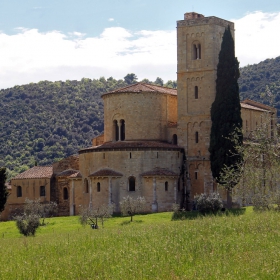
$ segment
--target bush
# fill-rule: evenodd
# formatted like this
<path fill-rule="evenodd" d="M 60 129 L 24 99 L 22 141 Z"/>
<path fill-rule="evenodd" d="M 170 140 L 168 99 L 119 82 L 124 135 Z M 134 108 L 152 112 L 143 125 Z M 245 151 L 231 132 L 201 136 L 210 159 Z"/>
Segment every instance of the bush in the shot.
<path fill-rule="evenodd" d="M 28 214 L 24 213 L 22 216 L 17 216 L 15 217 L 16 223 L 16 225 L 20 232 L 22 234 L 25 236 L 30 236 L 30 235 L 34 236 L 37 229 L 40 225 L 40 219 L 39 215 L 33 214 Z"/>
<path fill-rule="evenodd" d="M 214 192 L 209 194 L 203 193 L 199 195 L 194 197 L 194 201 L 196 206 L 196 209 L 203 214 L 210 213 L 216 213 L 223 208 L 223 203 L 221 198 L 219 194 Z"/>

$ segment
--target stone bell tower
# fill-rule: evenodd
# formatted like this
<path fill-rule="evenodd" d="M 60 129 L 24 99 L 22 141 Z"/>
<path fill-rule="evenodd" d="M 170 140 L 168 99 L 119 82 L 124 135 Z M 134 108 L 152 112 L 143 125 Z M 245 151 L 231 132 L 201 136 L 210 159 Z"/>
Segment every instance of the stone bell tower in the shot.
<path fill-rule="evenodd" d="M 234 23 L 212 16 L 207 18 L 200 14 L 192 12 L 193 13 L 186 13 L 183 20 L 177 22 L 177 75 L 178 87 L 177 91 L 178 97 L 178 144 L 184 147 L 187 160 L 187 175 L 189 184 L 190 198 L 192 199 L 195 194 L 213 191 L 213 180 L 210 165 L 210 156 L 208 151 L 210 139 L 211 123 L 210 110 L 216 94 L 216 82 L 218 58 L 221 46 L 222 38 L 225 30 L 229 25 L 234 39 Z"/>

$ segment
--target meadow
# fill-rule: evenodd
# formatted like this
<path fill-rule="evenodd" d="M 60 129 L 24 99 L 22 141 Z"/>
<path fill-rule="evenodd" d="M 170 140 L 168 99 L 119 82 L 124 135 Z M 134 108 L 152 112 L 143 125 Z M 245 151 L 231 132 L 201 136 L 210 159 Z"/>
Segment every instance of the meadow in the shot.
<path fill-rule="evenodd" d="M 14 222 L 0 222 L 0 229 L 0 279 L 280 279 L 280 213 L 274 212 L 254 213 L 251 208 L 247 208 L 242 211 L 213 216 L 198 216 L 190 215 L 182 220 L 171 221 L 172 213 L 163 213 L 135 216 L 133 222 L 129 223 L 130 217 L 116 217 L 108 219 L 100 229 L 94 230 L 88 226 L 84 227 L 79 224 L 78 217 L 48 218 L 48 225 L 39 228 L 35 237 L 24 237 L 19 235 Z"/>

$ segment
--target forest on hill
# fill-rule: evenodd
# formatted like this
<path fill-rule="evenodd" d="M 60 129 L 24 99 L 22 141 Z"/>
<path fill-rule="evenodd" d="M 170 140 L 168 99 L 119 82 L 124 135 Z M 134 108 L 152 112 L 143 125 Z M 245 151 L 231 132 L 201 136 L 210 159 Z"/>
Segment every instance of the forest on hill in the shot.
<path fill-rule="evenodd" d="M 77 152 L 82 148 L 90 146 L 92 138 L 100 134 L 103 130 L 103 102 L 101 97 L 103 93 L 137 82 L 137 76 L 131 72 L 122 79 L 117 80 L 112 77 L 106 79 L 102 77 L 98 79 L 92 79 L 84 78 L 80 81 L 59 81 L 55 82 L 45 81 L 0 90 L 0 136 L 1 140 L 0 153 L 0 166 L 6 166 L 11 177 L 35 165 L 47 165 Z M 268 59 L 258 64 L 249 65 L 240 69 L 240 77 L 239 82 L 241 99 L 247 98 L 275 106 L 280 113 L 280 57 L 273 59 Z M 144 78 L 144 82 L 176 88 L 178 82 L 169 80 L 164 84 L 162 78 L 158 78 L 153 82 Z"/>
<path fill-rule="evenodd" d="M 132 73 L 125 76 L 124 79 L 117 80 L 111 77 L 107 79 L 103 77 L 94 80 L 84 78 L 80 81 L 72 80 L 52 82 L 48 81 L 44 81 L 0 90 L 0 137 L 1 141 L 0 152 L 0 167 L 5 165 L 8 169 L 8 177 L 10 178 L 21 172 L 25 171 L 36 164 L 41 165 L 48 165 L 63 158 L 73 154 L 78 153 L 79 149 L 91 146 L 92 139 L 103 131 L 103 102 L 101 96 L 102 94 L 113 90 L 137 82 L 137 76 Z M 177 85 L 175 81 L 168 81 L 165 85 L 160 77 L 153 82 L 145 79 L 145 82 L 176 88 Z"/>

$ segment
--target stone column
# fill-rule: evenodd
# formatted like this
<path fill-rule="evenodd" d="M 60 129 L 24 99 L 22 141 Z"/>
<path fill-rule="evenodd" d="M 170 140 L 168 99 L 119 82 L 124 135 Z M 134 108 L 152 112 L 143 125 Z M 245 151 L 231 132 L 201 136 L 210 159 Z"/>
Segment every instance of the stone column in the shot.
<path fill-rule="evenodd" d="M 152 212 L 157 212 L 158 210 L 157 196 L 156 187 L 156 177 L 154 177 L 153 180 L 153 199 L 152 208 Z"/>
<path fill-rule="evenodd" d="M 74 179 L 72 180 L 71 189 L 70 204 L 70 216 L 76 215 L 75 214 L 75 203 L 74 199 L 75 195 L 74 188 Z"/>
<path fill-rule="evenodd" d="M 121 141 L 121 123 L 122 122 L 118 121 L 118 127 L 119 133 L 119 137 L 118 141 Z"/>
<path fill-rule="evenodd" d="M 177 201 L 177 178 L 175 178 L 174 183 L 174 202 L 176 205 Z"/>
<path fill-rule="evenodd" d="M 89 180 L 90 186 L 89 194 L 90 196 L 89 208 L 92 209 L 92 179 Z"/>
<path fill-rule="evenodd" d="M 109 177 L 109 205 L 113 204 L 112 203 L 112 177 Z"/>

